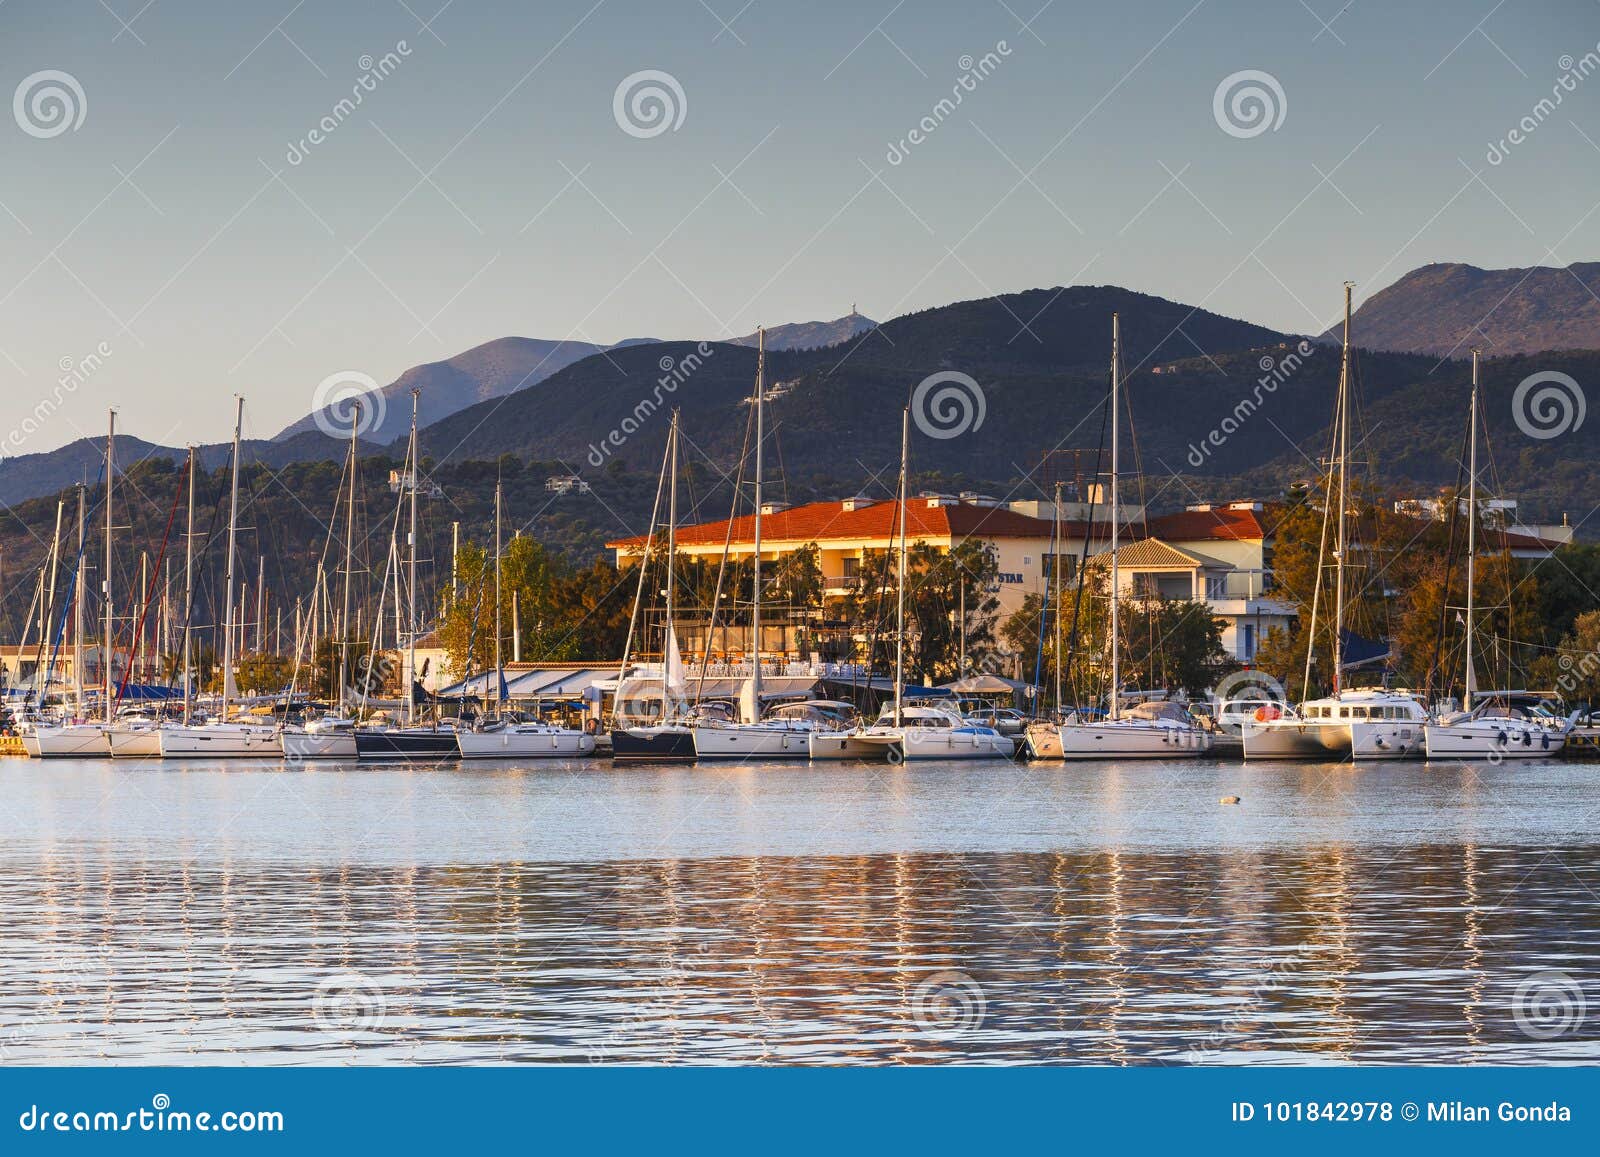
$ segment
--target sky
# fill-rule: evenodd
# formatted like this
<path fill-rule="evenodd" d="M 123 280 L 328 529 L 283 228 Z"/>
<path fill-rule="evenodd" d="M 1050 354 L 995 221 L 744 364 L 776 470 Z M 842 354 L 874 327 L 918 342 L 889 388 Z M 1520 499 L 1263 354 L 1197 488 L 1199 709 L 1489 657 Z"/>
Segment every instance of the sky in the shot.
<path fill-rule="evenodd" d="M 234 393 L 246 396 L 246 435 L 268 436 L 307 413 L 330 375 L 366 374 L 377 382 L 504 335 L 611 342 L 630 337 L 715 338 L 858 310 L 878 320 L 954 301 L 1062 284 L 1117 284 L 1294 332 L 1318 330 L 1336 318 L 1347 278 L 1360 300 L 1428 261 L 1464 261 L 1487 267 L 1562 265 L 1600 255 L 1600 74 L 1578 75 L 1585 53 L 1600 52 L 1600 4 L 1185 0 L 1096 5 L 1040 0 L 652 0 L 383 0 L 214 4 L 190 0 L 10 0 L 0 5 L 0 96 L 12 95 L 11 117 L 0 117 L 0 454 L 36 453 L 104 430 L 107 406 L 119 407 L 119 430 L 169 445 L 227 437 Z"/>

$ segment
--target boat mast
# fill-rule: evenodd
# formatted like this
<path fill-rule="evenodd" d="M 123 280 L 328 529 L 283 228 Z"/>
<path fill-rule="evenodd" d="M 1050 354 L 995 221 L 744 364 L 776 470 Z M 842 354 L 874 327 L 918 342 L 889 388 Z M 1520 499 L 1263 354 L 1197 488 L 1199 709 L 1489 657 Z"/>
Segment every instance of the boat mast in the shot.
<path fill-rule="evenodd" d="M 361 409 L 359 400 L 355 400 L 352 414 L 349 469 L 349 491 L 347 499 L 347 514 L 345 560 L 343 580 L 342 607 L 340 623 L 338 708 L 341 715 L 347 713 L 348 653 L 351 641 L 350 620 L 350 608 L 353 560 L 355 499 L 357 480 L 358 442 Z"/>
<path fill-rule="evenodd" d="M 677 512 L 678 438 L 679 411 L 674 409 L 669 434 L 669 495 L 665 601 L 666 626 L 663 638 L 662 669 L 663 701 L 661 722 L 666 722 L 669 702 L 671 669 L 670 647 L 676 646 L 674 626 L 674 570 Z"/>
<path fill-rule="evenodd" d="M 416 603 L 417 523 L 417 492 L 419 480 L 419 465 L 417 449 L 417 420 L 420 389 L 412 389 L 413 407 L 409 443 L 410 473 L 409 477 L 410 491 L 408 582 L 407 647 L 408 658 L 407 669 L 409 682 L 406 688 L 406 717 L 408 724 L 415 721 L 416 646 L 417 626 Z"/>
<path fill-rule="evenodd" d="M 113 615 L 112 574 L 113 527 L 114 449 L 116 411 L 112 409 L 109 414 L 109 422 L 106 455 L 106 507 L 105 530 L 105 559 L 103 579 L 104 609 L 104 624 L 101 651 L 104 702 L 103 707 L 104 720 L 109 725 L 112 721 L 112 677 L 111 666 Z"/>
<path fill-rule="evenodd" d="M 905 581 L 907 561 L 907 540 L 906 533 L 910 410 L 909 406 L 902 411 L 902 457 L 899 481 L 899 535 L 898 558 L 896 654 L 894 692 L 894 726 L 902 727 L 903 707 L 905 617 Z"/>
<path fill-rule="evenodd" d="M 1058 716 L 1062 709 L 1062 670 L 1063 666 L 1061 604 L 1062 582 L 1061 574 L 1063 553 L 1061 535 L 1061 522 L 1062 482 L 1058 479 L 1055 484 L 1054 522 L 1053 533 L 1055 555 L 1052 564 L 1054 592 L 1054 605 L 1053 609 L 1055 642 L 1054 652 L 1055 658 L 1054 680 L 1055 706 Z"/>
<path fill-rule="evenodd" d="M 1471 412 L 1469 420 L 1469 485 L 1467 509 L 1468 521 L 1465 666 L 1465 684 L 1463 710 L 1471 711 L 1475 686 L 1473 655 L 1474 627 L 1475 547 L 1477 516 L 1476 501 L 1477 430 L 1480 351 L 1473 349 L 1472 367 Z"/>
<path fill-rule="evenodd" d="M 1111 376 L 1111 425 L 1110 514 L 1111 584 L 1110 593 L 1111 689 L 1109 719 L 1118 719 L 1120 700 L 1119 621 L 1119 566 L 1118 561 L 1120 506 L 1119 499 L 1119 403 L 1120 381 L 1120 321 L 1118 313 L 1113 313 L 1113 338 Z"/>
<path fill-rule="evenodd" d="M 1337 468 L 1338 472 L 1337 499 L 1338 504 L 1336 529 L 1334 633 L 1332 645 L 1332 690 L 1335 697 L 1340 694 L 1342 687 L 1344 599 L 1344 573 L 1348 541 L 1346 516 L 1351 321 L 1351 294 L 1353 283 L 1344 282 L 1345 302 L 1341 370 L 1337 406 Z"/>
<path fill-rule="evenodd" d="M 494 660 L 496 675 L 494 697 L 496 718 L 500 715 L 502 708 L 499 693 L 500 684 L 503 678 L 501 645 L 502 633 L 502 539 L 501 535 L 502 501 L 502 483 L 497 475 L 495 498 L 495 567 Z"/>
<path fill-rule="evenodd" d="M 764 348 L 764 327 L 758 327 L 758 366 L 755 407 L 756 426 L 755 435 L 755 472 L 753 497 L 755 510 L 753 537 L 752 666 L 751 684 L 752 692 L 752 723 L 759 722 L 761 710 L 761 666 L 762 534 L 762 495 L 764 416 L 763 404 L 765 359 Z"/>
<path fill-rule="evenodd" d="M 234 576 L 236 556 L 236 538 L 240 468 L 240 447 L 244 398 L 236 394 L 236 421 L 233 439 L 229 518 L 227 536 L 225 571 L 226 596 L 222 680 L 221 719 L 225 723 L 228 718 L 230 691 L 233 685 L 234 632 L 235 590 Z"/>
<path fill-rule="evenodd" d="M 189 486 L 184 569 L 184 618 L 182 648 L 182 675 L 184 687 L 183 722 L 187 726 L 191 720 L 193 696 L 193 672 L 191 664 L 191 628 L 193 593 L 193 566 L 196 470 L 197 449 L 192 444 L 189 450 L 188 481 Z"/>
<path fill-rule="evenodd" d="M 84 657 L 84 618 L 83 603 L 86 586 L 83 565 L 86 536 L 86 498 L 84 485 L 80 482 L 78 489 L 78 560 L 75 577 L 73 665 L 78 711 L 82 717 L 85 692 L 83 667 Z"/>

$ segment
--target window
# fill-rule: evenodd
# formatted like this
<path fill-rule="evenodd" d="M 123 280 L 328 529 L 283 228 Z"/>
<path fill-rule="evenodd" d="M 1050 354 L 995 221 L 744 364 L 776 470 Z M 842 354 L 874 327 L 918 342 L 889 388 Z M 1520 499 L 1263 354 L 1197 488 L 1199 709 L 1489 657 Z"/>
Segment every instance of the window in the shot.
<path fill-rule="evenodd" d="M 1245 624 L 1243 630 L 1243 658 L 1249 660 L 1255 657 L 1257 644 L 1256 637 L 1256 628 L 1254 624 Z"/>
<path fill-rule="evenodd" d="M 847 556 L 843 560 L 843 576 L 846 581 L 853 582 L 858 578 L 862 560 L 857 557 Z"/>
<path fill-rule="evenodd" d="M 1046 553 L 1042 557 L 1042 572 L 1045 579 L 1053 583 L 1055 579 L 1055 568 L 1058 558 L 1062 567 L 1061 578 L 1062 585 L 1070 585 L 1075 581 L 1077 556 L 1071 554 L 1059 555 Z"/>

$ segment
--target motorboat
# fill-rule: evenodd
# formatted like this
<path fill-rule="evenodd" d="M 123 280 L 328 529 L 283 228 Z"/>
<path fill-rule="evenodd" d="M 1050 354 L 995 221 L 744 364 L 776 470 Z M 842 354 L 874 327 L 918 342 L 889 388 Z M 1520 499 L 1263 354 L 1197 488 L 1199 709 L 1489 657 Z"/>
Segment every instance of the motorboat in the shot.
<path fill-rule="evenodd" d="M 1472 710 L 1445 715 L 1424 725 L 1426 754 L 1429 759 L 1484 759 L 1494 761 L 1546 758 L 1556 755 L 1565 747 L 1568 735 L 1577 721 L 1578 712 L 1563 720 L 1543 706 L 1539 696 L 1525 692 L 1510 691 L 1486 694 Z"/>
<path fill-rule="evenodd" d="M 528 722 L 511 719 L 491 720 L 456 733 L 456 739 L 462 759 L 501 759 L 574 757 L 592 754 L 595 748 L 595 737 L 583 731 L 564 728 L 541 722 Z"/>

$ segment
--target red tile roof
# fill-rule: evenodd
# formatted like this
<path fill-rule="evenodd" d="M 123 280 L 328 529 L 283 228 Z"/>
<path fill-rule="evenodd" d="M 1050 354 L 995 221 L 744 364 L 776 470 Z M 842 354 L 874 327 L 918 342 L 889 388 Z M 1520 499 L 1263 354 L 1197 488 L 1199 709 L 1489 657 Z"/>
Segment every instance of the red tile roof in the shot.
<path fill-rule="evenodd" d="M 1271 510 L 1235 509 L 1220 507 L 1202 511 L 1187 511 L 1150 518 L 1147 524 L 1149 535 L 1167 540 L 1225 540 L 1246 541 L 1262 539 L 1272 534 L 1263 521 L 1277 522 Z"/>
<path fill-rule="evenodd" d="M 887 499 L 850 512 L 838 500 L 801 505 L 762 516 L 763 541 L 808 543 L 830 540 L 891 539 L 899 534 L 898 503 Z M 1051 520 L 1034 518 L 1003 508 L 960 503 L 930 507 L 926 499 L 911 499 L 907 504 L 907 534 L 909 539 L 980 538 L 1049 538 L 1053 532 Z M 728 539 L 728 519 L 677 528 L 676 540 L 680 546 L 720 545 Z M 754 533 L 753 514 L 733 519 L 733 542 L 750 543 Z M 644 535 L 607 542 L 609 548 L 643 545 Z M 1063 524 L 1064 537 L 1082 537 L 1082 524 Z M 1097 536 L 1105 534 L 1105 528 L 1097 527 Z"/>

